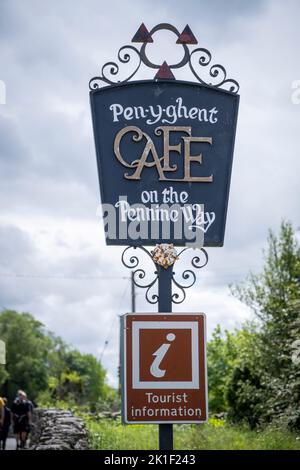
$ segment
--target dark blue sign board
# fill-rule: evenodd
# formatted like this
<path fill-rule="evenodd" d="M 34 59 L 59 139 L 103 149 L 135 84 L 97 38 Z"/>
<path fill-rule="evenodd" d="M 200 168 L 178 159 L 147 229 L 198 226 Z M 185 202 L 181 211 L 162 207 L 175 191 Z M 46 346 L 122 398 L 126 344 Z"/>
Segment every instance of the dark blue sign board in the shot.
<path fill-rule="evenodd" d="M 199 233 L 203 236 L 203 246 L 223 246 L 238 109 L 239 95 L 222 89 L 189 82 L 170 80 L 155 81 L 151 80 L 125 83 L 97 89 L 90 94 L 100 187 L 105 223 L 106 243 L 110 245 L 152 245 L 158 243 L 173 243 L 178 246 L 193 243 Z"/>

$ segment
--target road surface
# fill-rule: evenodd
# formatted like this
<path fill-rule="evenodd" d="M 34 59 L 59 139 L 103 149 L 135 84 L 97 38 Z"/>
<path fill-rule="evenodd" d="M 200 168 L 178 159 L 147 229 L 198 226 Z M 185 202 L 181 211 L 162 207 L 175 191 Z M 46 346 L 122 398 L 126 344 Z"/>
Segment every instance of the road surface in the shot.
<path fill-rule="evenodd" d="M 13 438 L 8 438 L 6 442 L 6 450 L 16 450 L 16 440 Z"/>

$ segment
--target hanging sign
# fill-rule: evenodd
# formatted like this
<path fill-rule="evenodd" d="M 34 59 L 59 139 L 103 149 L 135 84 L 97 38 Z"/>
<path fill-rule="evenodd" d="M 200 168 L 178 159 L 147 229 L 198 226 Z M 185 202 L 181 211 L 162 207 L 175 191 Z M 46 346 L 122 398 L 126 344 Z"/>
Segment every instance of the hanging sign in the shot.
<path fill-rule="evenodd" d="M 152 245 L 156 243 L 171 243 L 175 245 L 208 246 L 223 246 L 239 100 L 237 81 L 227 78 L 225 68 L 218 64 L 210 65 L 211 53 L 202 47 L 191 50 L 187 46 L 198 43 L 188 25 L 181 34 L 170 24 L 159 24 L 149 32 L 143 24 L 131 41 L 142 43 L 140 51 L 132 45 L 121 47 L 118 57 L 121 64 L 129 64 L 134 53 L 138 61 L 135 71 L 124 81 L 112 79 L 120 73 L 120 66 L 112 61 L 102 66 L 102 75 L 90 80 L 90 96 L 104 224 L 107 245 Z M 181 61 L 169 66 L 165 60 L 161 65 L 153 63 L 146 54 L 146 46 L 153 41 L 153 34 L 160 30 L 169 30 L 177 36 L 176 47 L 182 47 L 184 55 Z M 141 64 L 158 70 L 153 80 L 128 81 L 135 75 Z M 198 83 L 176 80 L 172 71 L 187 65 Z M 208 67 L 209 80 L 204 81 L 196 70 L 195 60 L 198 66 Z"/>
<path fill-rule="evenodd" d="M 152 245 L 156 243 L 173 243 L 181 246 L 202 238 L 205 246 L 219 246 L 223 245 L 238 104 L 238 96 L 228 92 L 191 83 L 146 81 L 104 88 L 91 93 L 91 99 L 99 176 L 102 203 L 106 212 L 106 240 L 108 244 L 126 245 L 131 244 Z"/>

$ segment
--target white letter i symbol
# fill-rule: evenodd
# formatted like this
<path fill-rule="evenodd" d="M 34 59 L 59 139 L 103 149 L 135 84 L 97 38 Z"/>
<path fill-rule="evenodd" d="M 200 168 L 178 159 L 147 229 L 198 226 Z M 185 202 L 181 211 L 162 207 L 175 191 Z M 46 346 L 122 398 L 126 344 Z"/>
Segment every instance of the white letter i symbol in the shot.
<path fill-rule="evenodd" d="M 170 343 L 163 343 L 152 355 L 156 357 L 155 358 L 150 368 L 150 373 L 155 377 L 160 378 L 165 376 L 166 370 L 163 370 L 159 367 L 162 361 L 171 345 Z M 171 333 L 168 333 L 166 337 L 167 340 L 171 342 L 176 338 L 175 334 Z"/>

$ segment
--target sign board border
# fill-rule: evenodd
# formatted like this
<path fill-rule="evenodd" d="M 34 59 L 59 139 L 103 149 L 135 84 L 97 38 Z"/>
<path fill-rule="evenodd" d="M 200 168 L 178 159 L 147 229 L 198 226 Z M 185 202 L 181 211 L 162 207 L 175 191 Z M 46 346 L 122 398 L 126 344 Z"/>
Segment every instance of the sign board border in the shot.
<path fill-rule="evenodd" d="M 207 337 L 206 314 L 202 312 L 133 312 L 129 312 L 121 316 L 120 315 L 121 326 L 120 345 L 121 367 L 120 377 L 121 381 L 121 386 L 122 420 L 123 424 L 131 425 L 138 424 L 153 424 L 151 425 L 160 424 L 204 424 L 208 422 L 208 391 L 207 368 L 207 350 L 206 352 Z M 203 316 L 204 346 L 204 363 L 205 385 L 205 406 L 206 418 L 202 420 L 186 420 L 188 421 L 180 420 L 164 420 L 138 421 L 134 422 L 127 419 L 127 393 L 126 370 L 127 359 L 126 350 L 127 343 L 126 342 L 126 320 L 128 316 L 140 316 L 169 316 L 170 318 L 178 316 L 191 315 Z"/>

